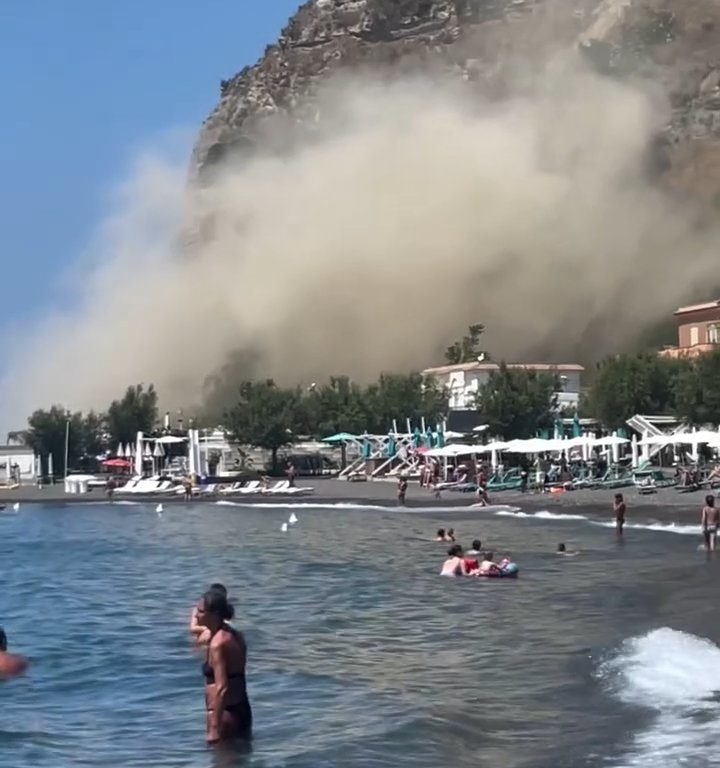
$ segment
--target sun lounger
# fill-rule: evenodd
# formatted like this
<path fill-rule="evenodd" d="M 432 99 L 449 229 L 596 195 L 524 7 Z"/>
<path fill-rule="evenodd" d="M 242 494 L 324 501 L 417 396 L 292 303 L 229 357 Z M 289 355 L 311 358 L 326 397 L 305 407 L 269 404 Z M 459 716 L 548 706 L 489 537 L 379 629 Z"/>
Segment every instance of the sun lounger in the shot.
<path fill-rule="evenodd" d="M 249 482 L 244 486 L 234 491 L 242 495 L 258 493 L 261 491 L 261 484 L 259 480 L 254 480 Z"/>

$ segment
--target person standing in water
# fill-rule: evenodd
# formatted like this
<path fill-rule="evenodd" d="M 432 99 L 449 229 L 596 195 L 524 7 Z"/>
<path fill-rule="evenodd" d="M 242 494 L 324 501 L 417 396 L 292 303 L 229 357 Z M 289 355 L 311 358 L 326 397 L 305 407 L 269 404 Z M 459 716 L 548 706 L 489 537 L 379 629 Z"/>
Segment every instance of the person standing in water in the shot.
<path fill-rule="evenodd" d="M 708 551 L 715 551 L 719 524 L 720 524 L 720 511 L 715 505 L 715 498 L 711 495 L 707 495 L 705 499 L 705 505 L 702 510 L 701 523 L 705 546 Z"/>
<path fill-rule="evenodd" d="M 199 645 L 205 645 L 209 642 L 211 635 L 207 627 L 200 623 L 198 617 L 198 609 L 196 604 L 191 613 L 190 628 L 191 634 L 195 637 L 196 641 Z M 212 583 L 207 591 L 217 592 L 221 594 L 227 599 L 227 589 L 222 583 Z"/>
<path fill-rule="evenodd" d="M 246 690 L 246 663 L 247 649 L 243 635 L 228 624 L 234 615 L 234 609 L 222 592 L 210 590 L 204 594 L 197 606 L 197 621 L 210 631 L 207 657 L 202 669 L 205 677 L 205 696 L 207 715 L 207 743 L 212 744 L 237 739 L 250 740 L 252 732 L 252 712 Z"/>
<path fill-rule="evenodd" d="M 406 476 L 403 475 L 399 477 L 397 495 L 399 505 L 404 507 L 408 485 L 408 481 Z"/>
<path fill-rule="evenodd" d="M 4 678 L 15 677 L 24 673 L 28 665 L 27 659 L 23 656 L 7 652 L 7 637 L 4 629 L 0 626 L 0 678 Z"/>
<path fill-rule="evenodd" d="M 615 517 L 616 529 L 616 533 L 618 537 L 622 537 L 626 514 L 626 506 L 622 493 L 616 493 L 614 498 L 613 507 Z"/>

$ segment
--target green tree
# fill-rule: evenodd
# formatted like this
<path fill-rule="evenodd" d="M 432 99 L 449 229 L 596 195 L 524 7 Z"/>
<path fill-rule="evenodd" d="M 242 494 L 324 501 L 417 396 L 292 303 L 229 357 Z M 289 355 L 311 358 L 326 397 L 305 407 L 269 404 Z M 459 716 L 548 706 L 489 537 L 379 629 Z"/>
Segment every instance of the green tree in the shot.
<path fill-rule="evenodd" d="M 423 419 L 430 425 L 440 421 L 447 412 L 448 402 L 446 390 L 431 379 L 425 379 L 419 372 L 409 374 L 382 374 L 377 382 L 368 386 L 364 395 L 368 432 L 380 434 L 387 432 L 391 427 L 393 419 L 403 420 L 409 418 L 416 424 Z"/>
<path fill-rule="evenodd" d="M 81 444 L 84 457 L 96 457 L 108 449 L 108 438 L 106 428 L 106 417 L 93 411 L 89 411 L 82 420 L 80 427 L 81 433 Z"/>
<path fill-rule="evenodd" d="M 157 394 L 152 383 L 146 390 L 142 384 L 128 387 L 122 399 L 113 401 L 107 411 L 107 431 L 111 446 L 120 442 L 126 443 L 135 441 L 138 431 L 151 432 L 154 428 L 158 419 Z"/>
<path fill-rule="evenodd" d="M 479 345 L 480 339 L 485 330 L 484 324 L 474 324 L 469 326 L 468 332 L 461 340 L 454 343 L 446 349 L 445 356 L 446 361 L 450 364 L 460 364 L 470 362 L 475 362 L 482 352 Z"/>
<path fill-rule="evenodd" d="M 272 379 L 259 382 L 243 382 L 240 386 L 239 399 L 235 406 L 226 413 L 226 425 L 231 435 L 242 444 L 265 449 L 271 451 L 273 472 L 277 469 L 277 454 L 280 449 L 297 441 L 300 429 L 306 426 L 306 421 L 300 389 L 280 389 Z"/>
<path fill-rule="evenodd" d="M 691 361 L 686 361 L 680 370 L 676 382 L 677 399 L 676 408 L 677 415 L 689 423 L 698 425 L 707 423 L 720 424 L 720 351 L 716 350 L 699 356 Z"/>
<path fill-rule="evenodd" d="M 498 371 L 491 374 L 489 381 L 482 386 L 477 396 L 477 407 L 489 427 L 491 433 L 502 436 L 505 440 L 533 437 L 540 429 L 548 429 L 552 427 L 556 414 L 558 401 L 556 393 L 559 388 L 558 377 L 550 374 L 509 368 L 502 362 Z"/>
<path fill-rule="evenodd" d="M 68 467 L 72 468 L 77 466 L 83 454 L 83 419 L 80 413 L 72 414 L 63 407 L 55 404 L 48 410 L 37 410 L 28 418 L 27 444 L 37 454 L 41 456 L 43 473 L 48 474 L 48 455 L 52 454 L 54 474 L 58 475 L 63 473 L 64 469 L 66 442 L 66 435 L 68 439 Z"/>
<path fill-rule="evenodd" d="M 367 404 L 363 388 L 345 376 L 331 378 L 328 384 L 311 387 L 307 394 L 303 399 L 303 407 L 306 433 L 317 438 L 322 438 L 340 432 L 360 433 L 365 430 L 367 423 Z"/>
<path fill-rule="evenodd" d="M 584 408 L 607 428 L 612 429 L 623 426 L 630 417 L 636 414 L 673 414 L 676 408 L 676 398 L 678 382 L 689 364 L 685 361 L 661 357 L 653 353 L 632 355 L 622 355 L 604 360 L 598 366 L 595 379 L 588 393 Z"/>

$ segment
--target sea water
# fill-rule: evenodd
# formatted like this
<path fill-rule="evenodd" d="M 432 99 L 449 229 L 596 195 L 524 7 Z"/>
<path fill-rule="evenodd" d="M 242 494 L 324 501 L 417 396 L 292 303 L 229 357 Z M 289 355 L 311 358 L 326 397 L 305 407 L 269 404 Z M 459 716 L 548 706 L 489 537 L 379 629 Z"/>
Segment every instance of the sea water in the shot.
<path fill-rule="evenodd" d="M 99 766 L 324 768 L 526 766 L 556 768 L 583 766 L 702 767 L 718 764 L 716 741 L 720 722 L 720 628 L 716 609 L 720 562 L 696 550 L 698 541 L 680 526 L 635 520 L 622 543 L 591 515 L 507 510 L 415 510 L 207 505 L 167 506 L 160 517 L 152 505 L 23 506 L 17 515 L 0 515 L 0 617 L 13 649 L 31 657 L 28 676 L 0 683 L 0 764 L 20 768 Z M 187 628 L 191 607 L 204 587 L 218 579 L 228 586 L 249 644 L 248 683 L 257 726 L 251 753 L 205 747 L 201 655 L 190 643 Z M 476 538 L 520 564 L 518 580 L 441 579 L 438 575 L 446 546 L 430 541 L 437 527 L 452 527 L 466 545 Z M 559 540 L 581 554 L 565 559 L 553 554 Z M 299 521 L 281 532 L 293 510 Z"/>

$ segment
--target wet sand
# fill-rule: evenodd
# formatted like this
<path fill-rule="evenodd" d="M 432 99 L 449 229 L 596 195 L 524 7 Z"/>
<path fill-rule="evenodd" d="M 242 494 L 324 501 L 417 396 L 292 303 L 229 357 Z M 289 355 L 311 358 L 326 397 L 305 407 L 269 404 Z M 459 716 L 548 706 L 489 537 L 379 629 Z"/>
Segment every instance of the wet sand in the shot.
<path fill-rule="evenodd" d="M 619 489 L 584 489 L 559 494 L 523 493 L 508 491 L 491 494 L 492 504 L 564 512 L 580 508 L 586 513 L 590 507 L 611 510 L 614 492 L 623 492 L 630 515 L 634 511 L 664 520 L 693 521 L 698 518 L 707 490 L 680 493 L 673 488 L 661 489 L 650 495 L 640 495 L 634 487 Z M 249 503 L 263 502 L 284 505 L 291 503 L 338 504 L 347 503 L 363 505 L 397 507 L 396 484 L 390 481 L 355 482 L 326 478 L 303 478 L 297 482 L 298 487 L 313 487 L 314 494 L 293 497 L 256 494 L 252 495 L 202 495 L 193 499 L 193 504 L 203 500 L 211 503 L 220 499 Z M 15 489 L 0 489 L 0 504 L 25 503 L 60 504 L 96 503 L 106 501 L 103 489 L 95 489 L 83 495 L 64 494 L 64 485 L 57 484 L 39 489 L 34 486 L 25 486 Z M 408 488 L 406 503 L 407 508 L 431 507 L 436 508 L 470 506 L 476 503 L 475 494 L 443 491 L 438 499 L 435 494 L 413 482 Z M 170 494 L 146 495 L 116 493 L 115 500 L 127 500 L 144 503 L 186 504 L 181 495 Z"/>

